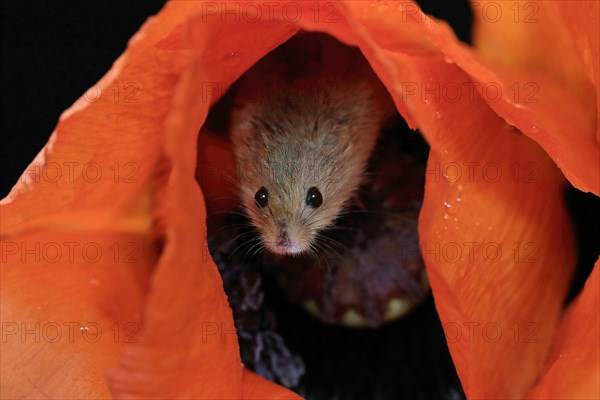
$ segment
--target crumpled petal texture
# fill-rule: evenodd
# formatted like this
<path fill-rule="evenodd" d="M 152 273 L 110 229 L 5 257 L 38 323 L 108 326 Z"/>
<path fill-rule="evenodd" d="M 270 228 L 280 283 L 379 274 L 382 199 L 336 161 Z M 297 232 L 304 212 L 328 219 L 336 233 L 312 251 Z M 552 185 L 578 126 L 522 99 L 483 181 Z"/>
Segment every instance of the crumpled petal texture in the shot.
<path fill-rule="evenodd" d="M 553 348 L 542 377 L 533 389 L 527 394 L 527 398 L 538 399 L 596 399 L 600 397 L 600 346 L 597 341 L 600 336 L 600 260 L 595 263 L 593 272 L 587 281 L 582 293 L 567 312 L 557 333 Z"/>
<path fill-rule="evenodd" d="M 576 7 L 557 18 L 558 7 L 543 9 L 550 22 L 526 29 L 518 24 L 477 25 L 477 51 L 459 43 L 446 24 L 429 19 L 411 2 L 294 2 L 298 19 L 283 18 L 280 8 L 262 4 L 259 17 L 234 18 L 223 11 L 235 4 L 174 1 L 146 23 L 98 86 L 106 89 L 113 82 L 133 82 L 139 90 L 134 103 L 115 103 L 110 96 L 84 97 L 64 113 L 50 141 L 30 167 L 97 163 L 104 173 L 98 181 L 64 175 L 58 181 L 22 179 L 2 204 L 3 255 L 1 293 L 3 323 L 39 323 L 79 321 L 94 322 L 106 329 L 119 322 L 120 341 L 106 335 L 93 345 L 82 339 L 51 344 L 15 333 L 8 336 L 12 346 L 2 357 L 2 396 L 15 397 L 250 398 L 298 398 L 294 394 L 255 375 L 241 366 L 233 321 L 216 267 L 206 249 L 205 199 L 223 191 L 212 181 L 194 178 L 202 164 L 225 162 L 220 152 L 196 151 L 197 137 L 211 105 L 245 70 L 300 29 L 325 31 L 345 42 L 359 46 L 395 100 L 398 110 L 413 129 L 418 127 L 431 146 L 423 208 L 420 219 L 420 238 L 437 308 L 446 331 L 449 348 L 465 391 L 470 398 L 520 398 L 544 375 L 530 396 L 592 395 L 598 345 L 593 333 L 574 335 L 583 318 L 598 319 L 598 264 L 584 291 L 560 325 L 561 309 L 574 262 L 574 243 L 561 192 L 567 179 L 579 189 L 600 193 L 594 159 L 598 154 L 597 114 L 598 68 L 589 58 L 598 53 L 598 40 L 588 39 L 586 24 L 578 24 L 572 40 L 588 49 L 561 67 L 542 57 L 539 40 L 548 38 L 555 23 L 564 35 L 594 7 Z M 106 253 L 96 264 L 84 255 L 71 262 L 35 262 L 23 255 L 20 247 L 51 243 L 96 242 Z M 539 86 L 539 103 L 509 97 L 511 87 L 531 82 Z M 114 244 L 133 244 L 138 256 L 133 264 L 114 256 Z M 134 180 L 124 182 L 109 173 L 133 164 Z M 494 82 L 503 94 L 493 100 L 483 87 Z M 131 321 L 137 329 L 134 342 L 121 340 L 132 332 L 121 328 Z M 572 55 L 566 42 L 557 47 Z M 582 353 L 581 341 L 594 351 Z M 510 52 L 517 42 L 521 51 Z M 587 376 L 579 373 L 592 365 Z"/>
<path fill-rule="evenodd" d="M 429 27 L 427 34 L 449 58 L 470 75 L 476 88 L 491 108 L 508 122 L 536 141 L 556 163 L 570 182 L 578 189 L 600 195 L 600 169 L 594 167 L 600 158 L 600 131 L 598 107 L 600 107 L 599 64 L 599 29 L 600 5 L 594 1 L 571 3 L 559 1 L 521 1 L 510 3 L 487 1 L 474 2 L 475 27 L 474 38 L 477 52 L 451 39 L 442 25 L 434 24 Z"/>

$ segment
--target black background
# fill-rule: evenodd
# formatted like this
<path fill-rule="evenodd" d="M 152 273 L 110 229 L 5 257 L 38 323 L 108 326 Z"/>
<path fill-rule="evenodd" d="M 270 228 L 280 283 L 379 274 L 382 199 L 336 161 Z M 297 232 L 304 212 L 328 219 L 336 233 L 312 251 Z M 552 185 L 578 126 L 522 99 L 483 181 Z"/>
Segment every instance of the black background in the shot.
<path fill-rule="evenodd" d="M 165 1 L 138 1 L 125 3 L 117 1 L 44 1 L 26 0 L 2 2 L 2 30 L 1 75 L 2 88 L 1 121 L 2 142 L 1 151 L 1 188 L 0 197 L 4 197 L 30 162 L 44 145 L 57 124 L 59 116 L 102 77 L 125 49 L 128 40 L 139 28 L 147 18 L 160 10 Z"/>

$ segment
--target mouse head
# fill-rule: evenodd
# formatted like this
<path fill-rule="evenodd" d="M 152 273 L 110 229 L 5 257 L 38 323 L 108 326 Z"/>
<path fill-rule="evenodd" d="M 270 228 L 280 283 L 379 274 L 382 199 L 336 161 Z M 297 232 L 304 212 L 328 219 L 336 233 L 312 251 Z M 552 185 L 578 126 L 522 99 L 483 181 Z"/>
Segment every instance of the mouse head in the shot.
<path fill-rule="evenodd" d="M 317 237 L 320 231 L 332 225 L 346 203 L 357 189 L 370 153 L 375 143 L 379 127 L 371 116 L 365 116 L 365 112 L 355 112 L 355 106 L 330 108 L 305 98 L 288 98 L 267 104 L 258 102 L 245 104 L 234 111 L 232 119 L 232 140 L 237 161 L 239 185 L 241 200 L 252 223 L 259 232 L 264 245 L 271 253 L 290 255 L 302 253 L 318 247 Z"/>

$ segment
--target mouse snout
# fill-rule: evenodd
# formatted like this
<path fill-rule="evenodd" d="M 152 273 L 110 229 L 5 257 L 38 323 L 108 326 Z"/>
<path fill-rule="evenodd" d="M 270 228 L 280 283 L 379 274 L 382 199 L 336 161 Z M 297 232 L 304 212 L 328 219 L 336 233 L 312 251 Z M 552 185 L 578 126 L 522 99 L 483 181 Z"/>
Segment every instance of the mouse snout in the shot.
<path fill-rule="evenodd" d="M 282 223 L 278 223 L 277 226 L 276 231 L 271 242 L 271 248 L 273 252 L 284 255 L 287 254 L 297 254 L 302 252 L 302 247 L 299 242 L 297 237 L 295 237 L 287 224 Z"/>
<path fill-rule="evenodd" d="M 292 243 L 288 236 L 287 231 L 283 230 L 284 231 L 281 231 L 279 236 L 279 240 L 277 243 L 278 246 L 286 248 L 286 247 L 290 247 Z"/>
<path fill-rule="evenodd" d="M 286 227 L 280 227 L 279 232 L 276 239 L 275 244 L 279 252 L 283 254 L 294 253 L 294 249 L 298 246 L 291 240 L 290 236 Z"/>

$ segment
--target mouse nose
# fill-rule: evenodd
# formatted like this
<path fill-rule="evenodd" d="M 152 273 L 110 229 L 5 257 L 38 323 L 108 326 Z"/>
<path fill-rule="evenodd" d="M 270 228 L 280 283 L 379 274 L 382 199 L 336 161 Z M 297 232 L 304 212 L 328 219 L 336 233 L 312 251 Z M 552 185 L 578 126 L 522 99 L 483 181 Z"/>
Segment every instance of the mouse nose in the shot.
<path fill-rule="evenodd" d="M 289 234 L 289 230 L 284 228 L 279 230 L 277 235 L 272 242 L 270 242 L 269 246 L 274 253 L 282 255 L 289 255 L 298 254 L 303 251 L 294 237 L 294 236 Z"/>
<path fill-rule="evenodd" d="M 277 246 L 287 248 L 291 246 L 291 241 L 286 231 L 282 231 L 280 235 L 279 242 L 278 240 Z"/>

